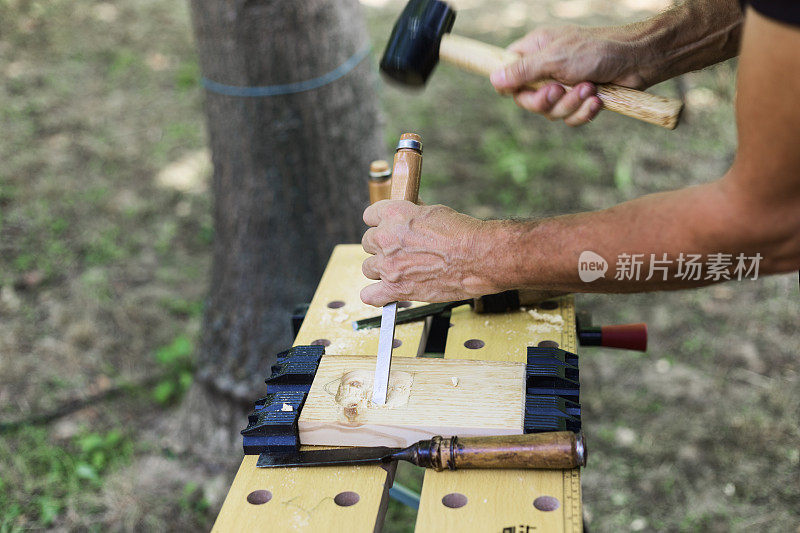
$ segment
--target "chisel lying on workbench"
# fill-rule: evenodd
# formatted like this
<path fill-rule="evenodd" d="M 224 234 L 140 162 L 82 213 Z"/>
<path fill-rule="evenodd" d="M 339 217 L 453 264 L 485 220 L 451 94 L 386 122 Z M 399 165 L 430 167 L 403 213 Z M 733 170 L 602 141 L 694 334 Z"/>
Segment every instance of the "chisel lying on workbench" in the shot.
<path fill-rule="evenodd" d="M 533 306 L 551 298 L 567 294 L 560 291 L 523 290 L 510 290 L 510 291 L 457 301 L 428 304 L 399 311 L 396 315 L 396 324 L 408 323 L 464 305 L 470 305 L 476 313 L 501 313 L 518 309 L 522 306 Z M 378 327 L 381 322 L 381 316 L 376 316 L 352 322 L 353 330 L 358 330 Z"/>
<path fill-rule="evenodd" d="M 423 440 L 405 449 L 385 447 L 365 447 L 294 452 L 282 454 L 262 453 L 257 462 L 258 467 L 341 466 L 382 463 L 403 460 L 421 467 L 432 468 L 438 471 L 444 470 L 494 468 L 539 469 L 569 469 L 586 465 L 586 453 L 583 435 L 567 431 L 517 435 L 465 438 L 436 436 L 428 440 Z"/>
<path fill-rule="evenodd" d="M 431 316 L 468 304 L 478 313 L 497 313 L 511 311 L 527 305 L 535 305 L 562 294 L 549 291 L 512 290 L 496 294 L 483 296 L 479 298 L 448 302 L 428 304 L 403 310 L 396 313 L 395 324 L 403 324 L 423 320 Z M 603 326 L 584 325 L 579 321 L 576 332 L 581 346 L 599 346 L 640 351 L 647 351 L 647 325 L 643 323 Z M 353 330 L 359 330 L 379 327 L 381 323 L 381 315 L 352 322 Z"/>

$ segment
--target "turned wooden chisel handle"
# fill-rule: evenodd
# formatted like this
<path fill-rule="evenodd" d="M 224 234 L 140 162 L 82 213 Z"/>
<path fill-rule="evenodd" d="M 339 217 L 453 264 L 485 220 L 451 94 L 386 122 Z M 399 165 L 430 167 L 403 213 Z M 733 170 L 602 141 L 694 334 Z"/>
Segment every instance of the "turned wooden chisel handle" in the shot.
<path fill-rule="evenodd" d="M 388 164 L 385 160 L 375 160 L 370 165 L 368 186 L 370 202 L 372 204 L 378 201 L 390 198 L 391 192 L 391 170 Z"/>
<path fill-rule="evenodd" d="M 405 133 L 401 135 L 397 150 L 394 157 L 391 181 L 391 200 L 406 200 L 417 204 L 420 184 L 422 160 L 422 141 L 420 136 L 414 133 Z"/>
<path fill-rule="evenodd" d="M 612 84 L 597 84 L 597 94 L 606 109 L 634 118 L 669 129 L 674 129 L 677 125 L 684 104 L 679 100 L 660 96 Z M 520 56 L 510 51 L 475 40 L 452 34 L 445 34 L 441 41 L 439 57 L 448 61 L 466 70 L 487 76 L 496 70 L 519 60 Z M 555 81 L 551 80 L 541 80 L 526 86 L 537 89 Z"/>
<path fill-rule="evenodd" d="M 539 469 L 568 469 L 586 465 L 586 454 L 583 436 L 569 431 L 562 431 L 520 435 L 460 438 L 456 437 L 445 438 L 437 436 L 428 441 L 419 442 L 417 465 L 440 470 L 496 468 Z"/>

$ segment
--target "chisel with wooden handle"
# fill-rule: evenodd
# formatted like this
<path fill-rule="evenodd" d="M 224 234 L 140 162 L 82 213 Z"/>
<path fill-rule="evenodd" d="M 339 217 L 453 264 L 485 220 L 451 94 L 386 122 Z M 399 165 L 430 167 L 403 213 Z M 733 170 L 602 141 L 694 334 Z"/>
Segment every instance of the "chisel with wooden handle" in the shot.
<path fill-rule="evenodd" d="M 368 186 L 370 205 L 378 201 L 390 198 L 391 192 L 391 169 L 385 160 L 376 160 L 371 162 L 369 170 L 369 177 Z"/>
<path fill-rule="evenodd" d="M 407 461 L 417 466 L 433 469 L 438 471 L 464 469 L 568 469 L 586 466 L 586 449 L 582 432 L 578 434 L 569 431 L 517 435 L 461 438 L 455 436 L 447 438 L 436 436 L 403 449 L 384 447 L 366 447 L 305 451 L 282 454 L 262 453 L 257 462 L 258 467 L 343 466 L 387 463 L 399 460 Z"/>
<path fill-rule="evenodd" d="M 404 133 L 400 138 L 393 162 L 392 175 L 391 200 L 405 200 L 416 203 L 418 199 L 422 160 L 422 141 L 420 136 L 414 133 Z M 394 338 L 394 333 L 397 310 L 397 302 L 392 302 L 383 306 L 380 329 L 372 402 L 377 405 L 384 405 L 386 401 Z"/>
<path fill-rule="evenodd" d="M 500 313 L 517 310 L 522 306 L 534 306 L 546 300 L 567 294 L 562 291 L 532 290 L 523 289 L 506 291 L 500 293 L 450 302 L 433 303 L 398 311 L 396 318 L 396 324 L 400 324 L 412 322 L 464 305 L 470 305 L 476 313 Z M 374 316 L 352 322 L 352 326 L 355 331 L 372 328 L 379 327 L 381 316 Z"/>

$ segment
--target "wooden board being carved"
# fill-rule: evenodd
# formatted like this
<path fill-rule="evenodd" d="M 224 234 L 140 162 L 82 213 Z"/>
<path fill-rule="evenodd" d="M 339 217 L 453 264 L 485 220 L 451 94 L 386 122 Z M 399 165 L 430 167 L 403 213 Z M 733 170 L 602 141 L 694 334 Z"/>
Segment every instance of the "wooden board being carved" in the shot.
<path fill-rule="evenodd" d="M 452 436 L 509 435 L 523 433 L 525 364 L 512 362 L 400 358 L 393 358 L 386 406 L 370 404 L 375 358 L 367 356 L 324 356 L 299 419 L 300 443 L 317 445 L 385 446 L 404 447 L 435 435 Z"/>

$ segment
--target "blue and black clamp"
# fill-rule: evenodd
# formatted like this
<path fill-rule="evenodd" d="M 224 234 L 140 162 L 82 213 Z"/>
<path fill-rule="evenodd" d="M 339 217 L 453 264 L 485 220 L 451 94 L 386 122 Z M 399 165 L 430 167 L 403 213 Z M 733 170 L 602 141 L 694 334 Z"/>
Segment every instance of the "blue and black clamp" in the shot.
<path fill-rule="evenodd" d="M 272 375 L 265 380 L 267 387 L 267 395 L 254 403 L 254 411 L 248 416 L 248 425 L 242 432 L 244 453 L 249 455 L 265 452 L 279 453 L 297 451 L 299 447 L 298 422 L 300 412 L 312 383 L 324 350 L 324 346 L 310 345 L 308 346 L 297 346 L 278 354 L 276 364 L 272 366 Z"/>
<path fill-rule="evenodd" d="M 580 387 L 579 380 L 578 355 L 555 347 L 528 347 L 526 373 L 526 407 L 524 427 L 525 433 L 568 430 L 578 432 L 581 428 Z"/>
<path fill-rule="evenodd" d="M 298 346 L 279 354 L 276 363 L 271 367 L 272 375 L 265 380 L 268 393 L 292 391 L 307 393 L 310 388 L 317 370 L 321 356 L 324 352 L 324 346 Z"/>

